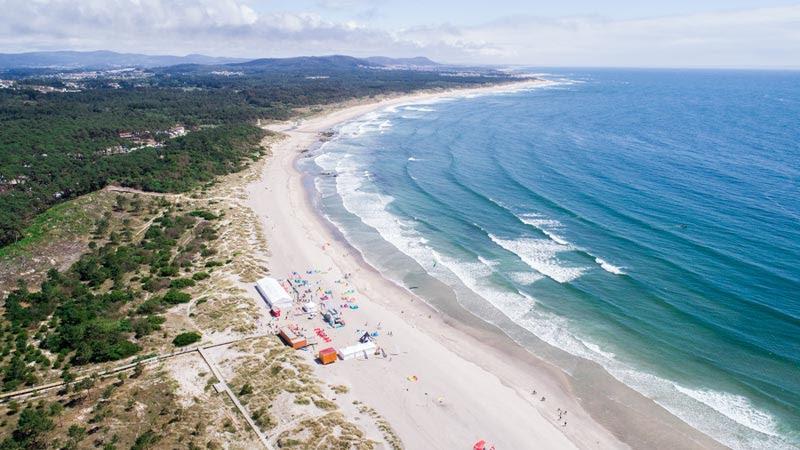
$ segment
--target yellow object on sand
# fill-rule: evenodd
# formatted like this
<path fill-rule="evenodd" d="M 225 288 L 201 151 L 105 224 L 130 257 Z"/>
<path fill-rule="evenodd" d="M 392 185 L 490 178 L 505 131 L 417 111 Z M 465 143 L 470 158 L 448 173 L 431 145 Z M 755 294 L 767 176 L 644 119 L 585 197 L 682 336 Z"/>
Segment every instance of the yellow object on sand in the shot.
<path fill-rule="evenodd" d="M 418 377 L 414 375 L 411 375 L 407 377 L 407 380 L 410 381 L 414 382 L 418 381 Z"/>

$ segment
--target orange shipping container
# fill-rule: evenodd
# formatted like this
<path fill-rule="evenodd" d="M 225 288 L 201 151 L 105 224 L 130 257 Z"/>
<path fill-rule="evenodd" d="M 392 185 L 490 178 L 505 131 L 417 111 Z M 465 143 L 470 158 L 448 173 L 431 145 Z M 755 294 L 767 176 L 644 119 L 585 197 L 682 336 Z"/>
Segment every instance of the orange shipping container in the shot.
<path fill-rule="evenodd" d="M 337 358 L 337 351 L 333 348 L 326 348 L 319 351 L 319 359 L 322 364 L 325 365 L 335 362 Z"/>
<path fill-rule="evenodd" d="M 279 335 L 282 340 L 288 345 L 295 349 L 303 348 L 303 347 L 307 346 L 307 342 L 305 338 L 297 334 L 287 327 L 284 327 L 279 330 Z"/>

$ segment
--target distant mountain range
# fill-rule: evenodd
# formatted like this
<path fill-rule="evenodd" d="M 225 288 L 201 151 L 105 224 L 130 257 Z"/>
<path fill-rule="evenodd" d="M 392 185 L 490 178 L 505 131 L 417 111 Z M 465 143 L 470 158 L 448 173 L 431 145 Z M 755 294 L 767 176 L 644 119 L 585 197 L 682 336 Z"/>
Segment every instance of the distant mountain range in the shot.
<path fill-rule="evenodd" d="M 240 69 L 249 70 L 254 70 L 267 69 L 275 71 L 281 71 L 301 69 L 304 70 L 330 70 L 343 69 L 347 70 L 370 65 L 370 63 L 366 60 L 344 55 L 331 55 L 329 56 L 316 56 L 302 57 L 280 58 L 265 58 L 257 59 L 245 62 L 226 64 L 225 67 L 232 70 Z"/>
<path fill-rule="evenodd" d="M 88 52 L 68 51 L 53 51 L 51 52 L 32 52 L 12 54 L 0 54 L 0 69 L 21 68 L 52 68 L 75 69 L 110 69 L 124 67 L 134 67 L 145 68 L 183 64 L 222 64 L 246 61 L 247 59 L 215 57 L 194 54 L 183 56 L 161 55 L 149 55 L 126 53 L 118 53 L 110 51 L 92 51 Z"/>
<path fill-rule="evenodd" d="M 367 61 L 373 64 L 383 66 L 405 66 L 428 67 L 440 66 L 441 65 L 425 57 L 401 58 L 392 58 L 380 56 L 372 56 L 374 57 L 363 58 Z"/>
<path fill-rule="evenodd" d="M 36 68 L 41 69 L 110 69 L 126 67 L 148 68 L 178 66 L 224 66 L 231 69 L 254 69 L 291 70 L 299 68 L 308 69 L 347 69 L 366 66 L 407 67 L 433 67 L 439 65 L 426 57 L 406 58 L 391 58 L 379 56 L 364 58 L 357 58 L 339 55 L 317 57 L 267 58 L 251 60 L 240 58 L 214 57 L 196 54 L 183 56 L 161 55 L 150 55 L 104 51 L 81 52 L 77 51 L 51 51 L 49 52 L 33 52 L 10 54 L 0 54 L 0 69 Z"/>

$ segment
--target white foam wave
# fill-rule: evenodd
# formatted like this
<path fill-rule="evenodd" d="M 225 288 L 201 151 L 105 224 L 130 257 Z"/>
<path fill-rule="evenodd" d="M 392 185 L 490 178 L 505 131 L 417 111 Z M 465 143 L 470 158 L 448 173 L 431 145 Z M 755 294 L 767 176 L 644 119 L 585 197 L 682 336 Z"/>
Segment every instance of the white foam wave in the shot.
<path fill-rule="evenodd" d="M 567 240 L 556 234 L 548 231 L 543 231 L 545 235 L 546 235 L 552 240 L 560 245 L 567 246 L 571 245 L 570 244 Z"/>
<path fill-rule="evenodd" d="M 530 285 L 544 278 L 543 276 L 535 272 L 526 271 L 524 272 L 508 272 L 506 275 L 510 278 L 516 283 L 520 285 Z"/>
<path fill-rule="evenodd" d="M 581 276 L 585 269 L 581 267 L 570 267 L 560 264 L 556 257 L 557 253 L 565 251 L 565 246 L 554 242 L 550 240 L 529 238 L 505 239 L 500 238 L 492 234 L 488 234 L 491 240 L 508 251 L 515 254 L 530 267 L 536 271 L 560 283 L 564 283 L 569 282 Z"/>
<path fill-rule="evenodd" d="M 336 189 L 346 210 L 357 217 L 366 225 L 376 230 L 383 239 L 394 246 L 400 251 L 417 261 L 421 266 L 427 270 L 434 266 L 435 261 L 432 253 L 426 245 L 428 241 L 415 229 L 412 221 L 404 220 L 390 213 L 387 208 L 395 200 L 391 196 L 371 191 L 365 184 L 370 178 L 362 176 L 366 171 L 360 161 L 350 155 L 338 154 Z"/>
<path fill-rule="evenodd" d="M 414 157 L 410 157 L 409 156 L 408 161 L 413 161 L 411 162 L 418 161 L 422 161 L 424 160 Z"/>
<path fill-rule="evenodd" d="M 351 155 L 333 152 L 321 155 L 313 160 L 325 170 L 335 170 L 339 176 L 335 180 L 336 189 L 346 209 L 378 232 L 382 238 L 419 263 L 428 273 L 446 282 L 456 280 L 484 299 L 507 317 L 544 341 L 569 353 L 601 364 L 615 378 L 652 399 L 683 420 L 732 448 L 789 448 L 790 444 L 778 436 L 774 418 L 767 413 L 758 409 L 743 397 L 719 391 L 684 388 L 669 380 L 636 370 L 616 358 L 615 354 L 573 334 L 574 325 L 562 317 L 543 311 L 537 307 L 534 299 L 524 293 L 505 290 L 493 284 L 489 278 L 498 263 L 482 258 L 475 262 L 466 262 L 437 253 L 414 227 L 414 223 L 394 216 L 387 209 L 394 200 L 391 196 L 370 191 L 363 161 Z M 535 271 L 563 283 L 578 277 L 586 268 L 563 267 L 556 258 L 557 253 L 570 250 L 572 246 L 567 241 L 559 242 L 549 235 L 549 239 L 502 239 L 489 235 L 495 243 L 516 254 Z M 536 218 L 527 217 L 535 222 L 530 225 L 544 227 L 550 232 L 559 229 L 560 223 L 540 217 Z M 514 272 L 511 277 L 518 277 L 539 276 L 532 272 Z M 598 257 L 595 262 L 603 266 Z"/>
<path fill-rule="evenodd" d="M 500 263 L 499 261 L 491 260 L 487 259 L 482 256 L 478 256 L 478 260 L 485 265 L 492 268 L 497 267 Z"/>
<path fill-rule="evenodd" d="M 331 171 L 335 170 L 338 162 L 339 158 L 336 154 L 330 153 L 322 153 L 314 158 L 315 164 L 323 170 L 327 171 Z"/>
<path fill-rule="evenodd" d="M 383 132 L 392 127 L 391 121 L 386 117 L 386 113 L 391 111 L 380 111 L 366 114 L 358 118 L 343 124 L 338 127 L 335 139 L 342 137 L 349 137 L 353 138 L 360 137 L 367 134 L 378 132 Z"/>
<path fill-rule="evenodd" d="M 597 354 L 602 356 L 607 359 L 610 360 L 616 357 L 614 353 L 606 351 L 602 349 L 596 344 L 586 341 L 582 339 L 579 339 L 584 346 L 593 352 Z"/>
<path fill-rule="evenodd" d="M 437 260 L 455 274 L 464 285 L 488 301 L 506 316 L 544 341 L 569 353 L 601 364 L 609 373 L 620 381 L 652 399 L 672 413 L 723 443 L 735 449 L 750 449 L 790 448 L 788 444 L 779 437 L 775 428 L 775 420 L 767 413 L 756 408 L 744 397 L 716 391 L 704 390 L 688 390 L 669 380 L 633 369 L 616 358 L 614 353 L 576 336 L 570 330 L 574 328 L 566 319 L 536 308 L 534 299 L 522 293 L 503 291 L 486 282 L 486 277 L 493 270 L 484 263 L 466 263 L 437 254 Z M 725 417 L 710 413 L 709 408 Z M 753 429 L 760 434 L 751 433 Z"/>
<path fill-rule="evenodd" d="M 688 389 L 662 377 L 632 369 L 615 359 L 602 364 L 611 375 L 654 401 L 690 425 L 732 449 L 755 449 L 762 450 L 795 448 L 778 434 L 774 418 L 766 412 L 755 407 L 744 397 L 724 392 L 705 389 Z"/>
<path fill-rule="evenodd" d="M 552 219 L 548 219 L 538 215 L 532 214 L 518 215 L 518 217 L 522 222 L 532 226 L 543 233 L 555 242 L 561 245 L 567 246 L 571 245 L 568 241 L 552 230 L 559 230 L 563 228 L 563 225 L 559 222 Z"/>
<path fill-rule="evenodd" d="M 754 407 L 750 401 L 744 397 L 736 395 L 705 389 L 691 389 L 676 385 L 676 389 L 682 393 L 704 404 L 709 406 L 719 413 L 740 424 L 763 433 L 778 437 L 779 435 L 776 429 L 776 423 L 773 417 L 766 413 Z"/>
<path fill-rule="evenodd" d="M 589 252 L 588 250 L 577 247 L 562 237 L 558 234 L 559 230 L 563 229 L 563 224 L 555 220 L 546 218 L 537 214 L 523 214 L 517 217 L 523 222 L 534 227 L 543 233 L 553 241 L 561 245 L 568 246 L 574 249 L 578 249 L 592 256 L 597 264 L 604 270 L 615 275 L 624 275 L 625 273 L 623 268 L 612 264 L 605 260 Z"/>
<path fill-rule="evenodd" d="M 617 275 L 624 275 L 625 273 L 622 268 L 611 264 L 604 260 L 598 257 L 595 257 L 595 261 L 601 268 L 610 273 Z"/>
<path fill-rule="evenodd" d="M 427 112 L 432 112 L 437 111 L 434 109 L 429 107 L 417 106 L 409 105 L 404 108 L 404 109 L 408 111 Z"/>

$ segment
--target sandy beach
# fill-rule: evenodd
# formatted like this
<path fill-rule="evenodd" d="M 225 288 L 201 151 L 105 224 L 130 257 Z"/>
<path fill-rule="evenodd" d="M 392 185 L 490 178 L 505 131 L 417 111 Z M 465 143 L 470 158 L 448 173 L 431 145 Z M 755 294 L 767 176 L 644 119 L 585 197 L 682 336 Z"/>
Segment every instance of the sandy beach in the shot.
<path fill-rule="evenodd" d="M 407 448 L 468 449 L 481 438 L 500 449 L 549 448 L 585 448 L 662 447 L 673 444 L 673 448 L 714 447 L 718 444 L 674 418 L 643 397 L 632 394 L 629 389 L 614 385 L 611 394 L 621 406 L 583 398 L 586 389 L 575 389 L 566 374 L 519 347 L 504 336 L 439 313 L 410 292 L 383 278 L 345 243 L 338 239 L 329 225 L 315 211 L 295 164 L 299 155 L 320 140 L 320 134 L 341 123 L 381 108 L 445 95 L 441 92 L 417 94 L 356 104 L 291 123 L 272 124 L 267 128 L 286 134 L 286 138 L 270 147 L 273 154 L 264 169 L 260 180 L 248 186 L 248 202 L 261 221 L 270 248 L 269 268 L 272 276 L 281 280 L 296 271 L 320 286 L 353 290 L 359 309 L 346 312 L 347 327 L 325 330 L 335 348 L 355 344 L 363 331 L 379 331 L 377 342 L 388 356 L 344 361 L 325 366 L 314 364 L 317 375 L 329 385 L 348 385 L 350 392 L 336 400 L 344 411 L 355 408 L 351 401 L 356 398 L 374 409 L 390 423 Z M 654 418 L 639 418 L 637 424 L 627 424 L 626 419 L 640 414 L 645 406 L 657 412 Z M 475 93 L 525 87 L 521 85 L 475 89 Z M 625 409 L 627 416 L 617 416 L 615 412 Z M 295 320 L 303 327 L 305 318 Z M 656 434 L 652 440 L 641 437 Z"/>

